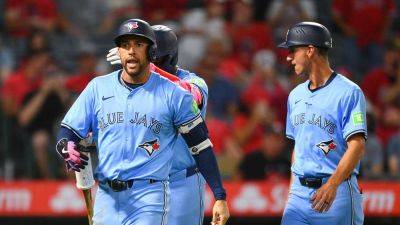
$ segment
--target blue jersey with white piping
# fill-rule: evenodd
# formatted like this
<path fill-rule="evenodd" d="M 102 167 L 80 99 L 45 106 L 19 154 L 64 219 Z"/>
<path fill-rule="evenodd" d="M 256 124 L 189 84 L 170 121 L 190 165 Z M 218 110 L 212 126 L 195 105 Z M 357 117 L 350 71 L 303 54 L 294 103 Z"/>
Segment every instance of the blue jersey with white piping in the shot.
<path fill-rule="evenodd" d="M 122 180 L 137 179 L 144 179 L 167 180 L 172 163 L 173 148 L 178 139 L 178 128 L 183 125 L 195 120 L 199 117 L 200 113 L 192 96 L 182 88 L 153 72 L 146 83 L 136 88 L 132 89 L 125 85 L 121 78 L 121 69 L 104 76 L 97 77 L 91 81 L 72 106 L 62 121 L 62 126 L 72 129 L 79 137 L 85 137 L 90 130 L 96 139 L 99 156 L 99 165 L 95 172 L 99 180 L 109 180 L 118 179 Z"/>
<path fill-rule="evenodd" d="M 367 138 L 366 115 L 366 102 L 362 91 L 357 85 L 345 77 L 339 74 L 333 73 L 330 78 L 324 86 L 315 90 L 309 90 L 309 80 L 297 86 L 289 95 L 286 128 L 286 133 L 287 137 L 295 141 L 295 158 L 292 167 L 292 172 L 299 176 L 310 177 L 322 177 L 331 175 L 337 167 L 347 148 L 347 139 L 352 135 L 358 133 L 363 133 Z M 358 174 L 359 163 L 358 166 L 354 169 L 353 174 Z"/>

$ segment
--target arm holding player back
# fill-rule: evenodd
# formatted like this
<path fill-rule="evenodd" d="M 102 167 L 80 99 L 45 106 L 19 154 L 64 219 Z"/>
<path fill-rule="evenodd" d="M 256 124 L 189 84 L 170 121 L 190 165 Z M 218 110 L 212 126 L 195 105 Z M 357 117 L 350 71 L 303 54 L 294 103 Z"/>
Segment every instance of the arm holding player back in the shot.
<path fill-rule="evenodd" d="M 313 208 L 319 212 L 323 212 L 328 210 L 335 199 L 338 186 L 351 175 L 352 171 L 353 171 L 364 154 L 365 150 L 365 137 L 363 133 L 359 133 L 349 137 L 347 143 L 348 147 L 345 153 L 342 158 L 339 162 L 338 166 L 332 175 L 324 185 L 319 188 L 311 199 L 313 202 Z"/>
<path fill-rule="evenodd" d="M 157 73 L 175 83 L 186 90 L 190 93 L 191 93 L 199 108 L 200 109 L 202 109 L 203 105 L 203 96 L 201 91 L 199 87 L 195 84 L 191 82 L 189 82 L 185 80 L 180 79 L 179 77 L 169 73 L 156 66 L 153 64 L 151 64 L 152 69 L 151 70 Z"/>

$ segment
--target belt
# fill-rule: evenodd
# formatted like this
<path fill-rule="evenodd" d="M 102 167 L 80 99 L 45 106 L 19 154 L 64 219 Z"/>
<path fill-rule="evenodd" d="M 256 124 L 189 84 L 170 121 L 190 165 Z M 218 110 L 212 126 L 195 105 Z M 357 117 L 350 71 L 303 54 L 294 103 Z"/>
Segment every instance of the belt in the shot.
<path fill-rule="evenodd" d="M 127 181 L 117 180 L 119 179 L 116 179 L 112 180 L 107 180 L 107 182 L 106 182 L 111 189 L 115 192 L 119 192 L 122 191 L 127 190 L 127 189 L 132 187 L 135 180 L 133 179 Z M 157 182 L 157 180 L 151 179 L 149 179 L 148 182 L 149 183 L 151 184 Z"/>
<path fill-rule="evenodd" d="M 299 182 L 300 180 L 301 185 L 311 188 L 318 188 L 322 186 L 322 184 L 323 178 L 309 178 L 299 177 Z"/>
<path fill-rule="evenodd" d="M 311 188 L 317 188 L 321 187 L 323 183 L 327 181 L 329 177 L 324 177 L 320 178 L 312 177 L 307 178 L 303 177 L 299 177 L 299 180 L 302 186 L 308 187 Z M 351 178 L 351 174 L 349 177 L 345 179 L 345 181 L 349 180 Z"/>

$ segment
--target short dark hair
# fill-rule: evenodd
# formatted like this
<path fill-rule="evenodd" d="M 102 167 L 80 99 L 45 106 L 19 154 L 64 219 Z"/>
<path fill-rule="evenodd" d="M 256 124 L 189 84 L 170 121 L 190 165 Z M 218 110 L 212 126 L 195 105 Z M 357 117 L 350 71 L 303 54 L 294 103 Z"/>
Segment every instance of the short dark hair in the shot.
<path fill-rule="evenodd" d="M 328 57 L 328 53 L 329 49 L 327 48 L 316 47 L 318 51 L 318 55 L 319 54 L 324 57 Z"/>

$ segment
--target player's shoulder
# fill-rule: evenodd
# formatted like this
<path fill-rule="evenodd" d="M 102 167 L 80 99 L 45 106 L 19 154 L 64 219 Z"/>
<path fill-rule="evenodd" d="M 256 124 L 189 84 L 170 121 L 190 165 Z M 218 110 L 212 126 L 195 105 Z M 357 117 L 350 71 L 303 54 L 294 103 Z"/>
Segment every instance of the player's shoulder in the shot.
<path fill-rule="evenodd" d="M 290 91 L 289 96 L 288 98 L 290 99 L 294 97 L 295 96 L 299 97 L 300 96 L 301 96 L 308 91 L 308 86 L 309 80 L 306 80 L 305 82 L 298 84 L 295 88 Z"/>
<path fill-rule="evenodd" d="M 194 84 L 201 88 L 206 89 L 208 88 L 206 83 L 203 78 L 200 77 L 200 76 L 193 72 L 179 68 L 178 67 L 177 73 L 176 75 L 181 79 L 193 84 Z"/>
<path fill-rule="evenodd" d="M 338 88 L 351 91 L 361 91 L 361 89 L 357 84 L 346 77 L 344 75 L 337 73 L 336 78 L 336 88 Z"/>

